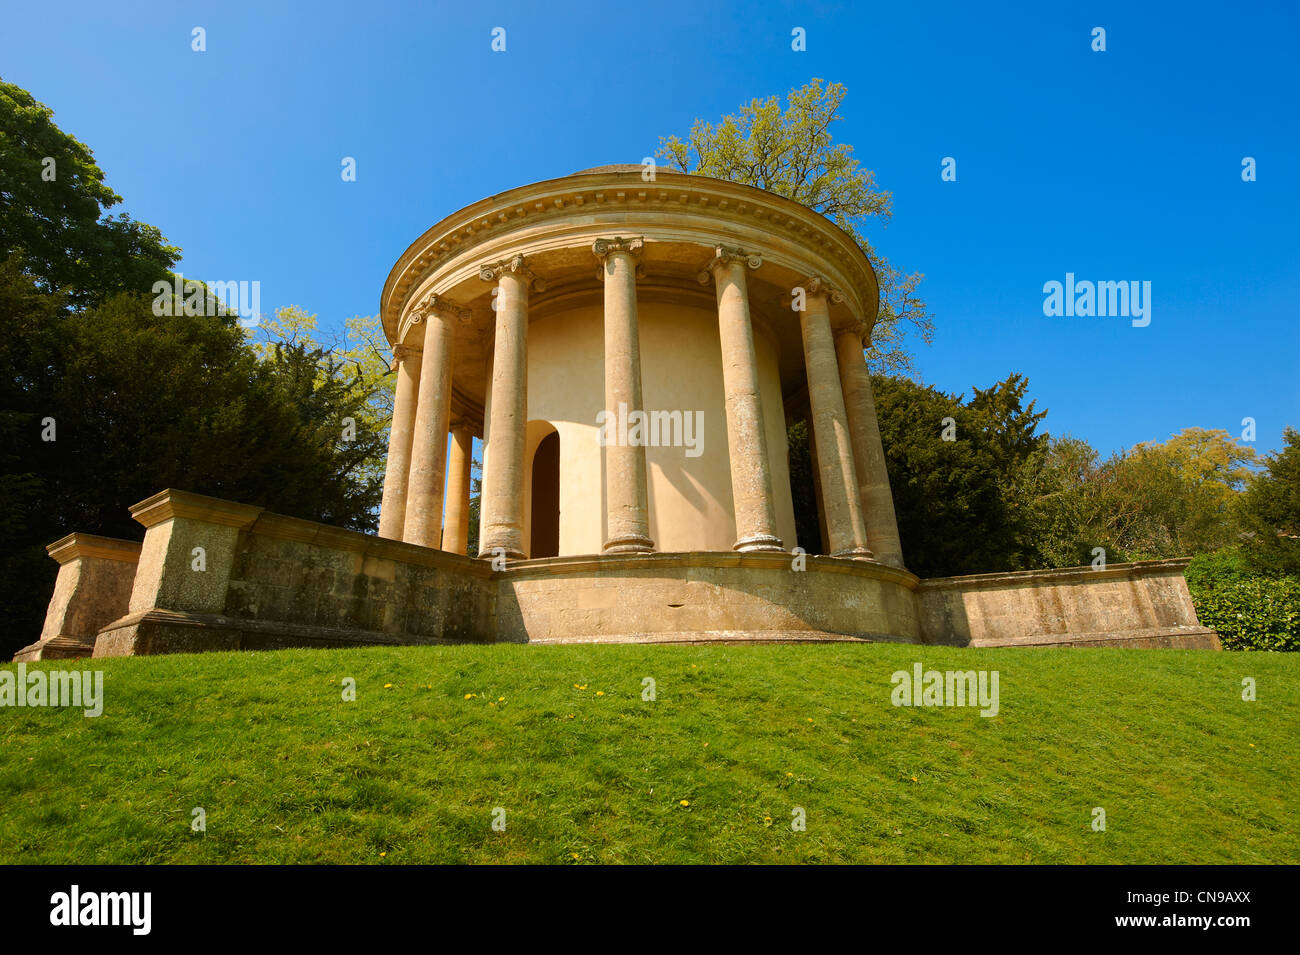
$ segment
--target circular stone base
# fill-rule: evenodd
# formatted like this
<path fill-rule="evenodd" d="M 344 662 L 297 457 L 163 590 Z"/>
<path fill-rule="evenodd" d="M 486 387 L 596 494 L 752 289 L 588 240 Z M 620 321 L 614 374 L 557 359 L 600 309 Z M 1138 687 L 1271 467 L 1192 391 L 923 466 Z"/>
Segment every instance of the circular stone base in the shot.
<path fill-rule="evenodd" d="M 840 641 L 849 640 L 921 643 L 915 589 L 919 580 L 909 572 L 869 561 L 767 552 L 734 553 L 692 552 L 561 557 L 514 562 L 503 572 L 497 607 L 498 640 L 514 642 L 565 643 L 714 643 Z"/>

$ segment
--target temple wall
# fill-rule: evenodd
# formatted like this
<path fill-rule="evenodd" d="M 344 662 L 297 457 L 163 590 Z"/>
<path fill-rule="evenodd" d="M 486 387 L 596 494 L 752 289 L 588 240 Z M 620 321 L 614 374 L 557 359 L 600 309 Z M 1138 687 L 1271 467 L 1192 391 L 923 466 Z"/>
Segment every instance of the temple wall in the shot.
<path fill-rule="evenodd" d="M 659 551 L 730 551 L 736 537 L 717 313 L 715 306 L 688 302 L 668 303 L 649 297 L 638 305 L 638 316 L 644 410 L 698 412 L 700 454 L 691 456 L 680 446 L 646 447 L 650 535 Z M 524 547 L 531 540 L 531 501 L 532 461 L 538 444 L 553 427 L 560 437 L 560 556 L 599 554 L 606 537 L 603 452 L 597 441 L 597 415 L 604 407 L 604 337 L 602 305 L 595 302 L 544 314 L 528 323 L 528 423 L 525 448 Z M 787 548 L 795 547 L 795 528 L 777 348 L 759 327 L 755 340 L 777 529 Z M 492 414 L 489 393 L 486 418 Z"/>

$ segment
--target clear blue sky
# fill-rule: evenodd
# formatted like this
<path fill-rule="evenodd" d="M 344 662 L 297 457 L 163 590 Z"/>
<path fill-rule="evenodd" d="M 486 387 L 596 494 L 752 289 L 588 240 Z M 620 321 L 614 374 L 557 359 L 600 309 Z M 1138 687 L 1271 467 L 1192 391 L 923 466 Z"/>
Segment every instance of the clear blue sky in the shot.
<path fill-rule="evenodd" d="M 665 136 L 819 77 L 844 83 L 849 92 L 836 133 L 894 196 L 894 220 L 872 239 L 899 267 L 920 272 L 937 328 L 934 346 L 918 348 L 921 379 L 953 392 L 1024 372 L 1053 433 L 1074 433 L 1106 452 L 1194 425 L 1240 432 L 1242 417 L 1256 417 L 1260 450 L 1279 446 L 1283 425 L 1299 426 L 1300 300 L 1300 3 L 808 3 L 318 3 L 18 3 L 6 0 L 0 35 L 0 74 L 55 110 L 57 124 L 89 145 L 130 215 L 153 224 L 183 250 L 182 272 L 198 278 L 260 280 L 262 309 L 301 304 L 332 325 L 353 314 L 375 314 L 385 274 L 407 245 L 438 218 L 496 191 L 610 162 L 639 162 Z M 1151 281 L 1151 326 L 1134 329 L 1125 318 L 1045 318 L 1042 285 L 1070 271 L 1082 279 Z M 340 180 L 343 156 L 357 158 L 358 182 Z M 490 30 L 507 28 L 507 52 L 490 51 Z M 957 158 L 957 182 L 939 179 L 944 156 Z M 1094 26 L 1107 29 L 1107 52 L 1089 49 Z M 790 50 L 795 25 L 807 29 L 807 52 Z M 1240 179 L 1245 155 L 1259 163 L 1256 183 Z M 195 26 L 206 28 L 207 52 L 190 51 Z"/>

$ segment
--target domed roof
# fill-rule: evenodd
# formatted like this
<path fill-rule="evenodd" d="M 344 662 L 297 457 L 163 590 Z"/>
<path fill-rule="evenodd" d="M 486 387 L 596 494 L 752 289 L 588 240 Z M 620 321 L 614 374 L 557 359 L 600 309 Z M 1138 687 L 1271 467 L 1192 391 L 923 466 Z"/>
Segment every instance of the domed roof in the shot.
<path fill-rule="evenodd" d="M 582 170 L 569 174 L 572 176 L 603 173 L 626 172 L 640 172 L 643 168 L 641 164 L 613 164 L 603 165 Z"/>

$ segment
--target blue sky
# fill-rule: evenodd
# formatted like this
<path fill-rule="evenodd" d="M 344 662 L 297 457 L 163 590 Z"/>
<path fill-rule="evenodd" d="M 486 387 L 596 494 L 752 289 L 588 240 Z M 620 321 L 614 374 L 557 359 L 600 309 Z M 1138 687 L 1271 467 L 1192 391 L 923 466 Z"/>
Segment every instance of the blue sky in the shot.
<path fill-rule="evenodd" d="M 58 125 L 90 146 L 127 213 L 156 226 L 185 253 L 179 269 L 194 278 L 260 280 L 262 309 L 301 304 L 332 325 L 353 314 L 374 314 L 387 271 L 410 242 L 443 215 L 500 190 L 610 162 L 639 162 L 665 136 L 819 77 L 849 88 L 836 134 L 894 195 L 894 219 L 870 238 L 899 267 L 920 272 L 937 331 L 933 346 L 917 345 L 921 379 L 954 392 L 1023 372 L 1052 432 L 1080 435 L 1105 452 L 1196 425 L 1240 432 L 1244 416 L 1257 419 L 1259 449 L 1278 447 L 1284 425 L 1299 426 L 1300 262 L 1299 4 L 1096 3 L 1050 4 L 474 3 L 16 3 L 6 0 L 0 43 L 0 74 L 54 109 Z M 1136 329 L 1126 319 L 1045 317 L 1042 285 L 1069 272 L 1081 279 L 1151 281 L 1152 322 Z M 940 181 L 941 159 L 957 159 L 957 182 Z M 357 182 L 341 181 L 343 156 L 357 158 Z M 506 53 L 489 49 L 496 25 L 507 28 Z M 791 29 L 807 30 L 807 52 L 791 51 Z M 191 51 L 191 29 L 206 29 L 207 52 Z M 1096 25 L 1107 29 L 1106 53 L 1089 48 Z M 1257 182 L 1241 181 L 1245 156 L 1257 159 Z"/>

